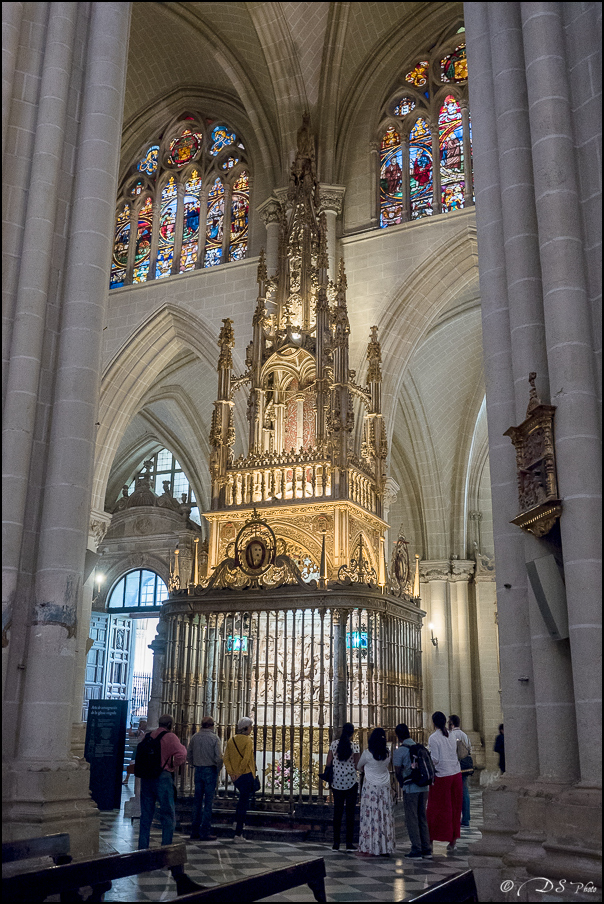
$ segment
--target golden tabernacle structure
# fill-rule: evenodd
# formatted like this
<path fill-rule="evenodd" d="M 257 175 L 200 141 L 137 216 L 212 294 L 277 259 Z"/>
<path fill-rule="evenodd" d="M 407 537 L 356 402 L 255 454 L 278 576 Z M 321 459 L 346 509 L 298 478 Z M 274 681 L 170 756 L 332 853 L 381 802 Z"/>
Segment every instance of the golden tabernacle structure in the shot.
<path fill-rule="evenodd" d="M 328 279 L 327 226 L 315 173 L 313 142 L 305 123 L 298 136 L 298 151 L 281 211 L 278 273 L 269 279 L 262 254 L 258 270 L 259 291 L 244 375 L 232 375 L 233 325 L 225 318 L 219 338 L 218 387 L 210 434 L 212 494 L 207 572 L 200 567 L 196 543 L 191 576 L 183 575 L 175 555 L 169 598 L 163 607 L 155 647 L 157 661 L 163 661 L 162 708 L 175 713 L 179 735 L 185 740 L 206 712 L 213 715 L 224 741 L 244 714 L 253 717 L 258 768 L 264 798 L 308 799 L 323 795 L 322 771 L 329 743 L 345 721 L 352 721 L 364 736 L 377 725 L 390 732 L 404 720 L 415 734 L 421 731 L 421 669 L 419 575 L 414 589 L 404 537 L 396 543 L 390 571 L 385 563 L 383 507 L 387 442 L 381 407 L 381 353 L 376 326 L 369 337 L 366 386 L 358 384 L 349 366 L 349 324 L 344 266 L 341 261 L 335 284 Z M 234 459 L 234 395 L 248 386 L 248 454 Z M 362 409 L 363 431 L 358 456 L 352 449 L 355 407 Z"/>

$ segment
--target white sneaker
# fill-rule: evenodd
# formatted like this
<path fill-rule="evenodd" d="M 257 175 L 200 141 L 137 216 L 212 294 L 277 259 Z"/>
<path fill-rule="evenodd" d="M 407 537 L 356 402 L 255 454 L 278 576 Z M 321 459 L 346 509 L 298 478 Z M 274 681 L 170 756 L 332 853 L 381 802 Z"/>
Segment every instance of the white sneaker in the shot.
<path fill-rule="evenodd" d="M 235 844 L 248 843 L 252 843 L 249 841 L 251 840 L 246 838 L 242 835 L 235 835 L 233 839 L 233 843 Z"/>

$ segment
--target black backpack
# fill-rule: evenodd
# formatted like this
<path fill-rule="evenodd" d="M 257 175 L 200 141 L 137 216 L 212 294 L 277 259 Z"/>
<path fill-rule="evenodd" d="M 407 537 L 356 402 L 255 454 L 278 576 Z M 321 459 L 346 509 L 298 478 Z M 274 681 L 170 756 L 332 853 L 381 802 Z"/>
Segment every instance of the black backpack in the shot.
<path fill-rule="evenodd" d="M 161 739 L 168 732 L 165 730 L 155 738 L 149 733 L 141 740 L 136 749 L 134 769 L 135 776 L 144 779 L 157 779 L 161 774 L 165 765 L 162 761 L 161 748 Z"/>
<path fill-rule="evenodd" d="M 413 783 L 421 787 L 426 787 L 433 784 L 435 779 L 435 774 L 434 765 L 427 749 L 423 744 L 418 743 L 408 747 L 411 760 L 411 774 L 404 780 L 403 784 Z"/>

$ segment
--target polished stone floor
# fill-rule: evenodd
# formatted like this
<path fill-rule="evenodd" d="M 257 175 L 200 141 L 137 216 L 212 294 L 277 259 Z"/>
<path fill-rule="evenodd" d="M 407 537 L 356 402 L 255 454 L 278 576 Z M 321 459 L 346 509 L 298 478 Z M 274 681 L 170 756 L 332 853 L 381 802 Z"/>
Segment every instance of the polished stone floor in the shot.
<path fill-rule="evenodd" d="M 400 901 L 411 898 L 423 889 L 452 874 L 467 868 L 467 858 L 470 845 L 481 837 L 482 813 L 482 796 L 480 791 L 471 791 L 471 828 L 463 828 L 455 856 L 447 856 L 445 843 L 435 842 L 433 861 L 407 861 L 403 855 L 410 848 L 406 836 L 397 841 L 397 853 L 389 858 L 360 858 L 352 854 L 333 852 L 330 846 L 314 843 L 253 842 L 235 846 L 231 840 L 223 839 L 213 842 L 189 841 L 188 836 L 175 833 L 174 842 L 185 842 L 187 846 L 187 872 L 195 881 L 207 886 L 216 885 L 303 860 L 322 856 L 325 860 L 327 876 L 326 882 L 327 900 L 336 902 L 375 901 Z M 105 897 L 106 901 L 132 902 L 147 901 L 171 901 L 176 895 L 175 884 L 167 870 L 116 881 Z M 121 809 L 102 813 L 101 853 L 126 852 L 136 849 L 139 822 L 123 817 L 123 803 L 130 795 L 125 789 Z M 307 885 L 266 899 L 270 901 L 314 901 L 312 894 Z M 159 846 L 162 834 L 154 829 L 151 836 L 151 847 Z"/>

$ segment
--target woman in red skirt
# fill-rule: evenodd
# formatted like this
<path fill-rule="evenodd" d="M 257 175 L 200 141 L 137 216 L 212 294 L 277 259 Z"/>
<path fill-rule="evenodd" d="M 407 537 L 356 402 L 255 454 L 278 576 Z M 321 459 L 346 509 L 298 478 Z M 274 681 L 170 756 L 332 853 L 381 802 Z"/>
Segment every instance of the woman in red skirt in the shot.
<path fill-rule="evenodd" d="M 447 841 L 447 854 L 454 853 L 457 840 L 460 836 L 460 827 L 463 789 L 461 769 L 457 755 L 456 742 L 446 729 L 446 716 L 441 712 L 435 712 L 432 717 L 435 730 L 428 740 L 428 748 L 434 764 L 436 777 L 434 783 L 430 788 L 427 807 L 427 820 L 431 841 Z"/>

